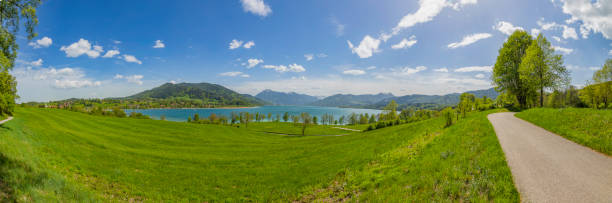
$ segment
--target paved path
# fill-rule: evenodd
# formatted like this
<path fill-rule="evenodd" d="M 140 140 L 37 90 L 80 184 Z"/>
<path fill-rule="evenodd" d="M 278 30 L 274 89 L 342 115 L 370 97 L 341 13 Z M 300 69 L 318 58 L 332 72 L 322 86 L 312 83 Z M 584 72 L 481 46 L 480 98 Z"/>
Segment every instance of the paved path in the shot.
<path fill-rule="evenodd" d="M 361 132 L 361 130 L 347 128 L 339 127 L 331 127 L 333 128 L 340 129 L 344 130 L 357 132 Z"/>
<path fill-rule="evenodd" d="M 512 173 L 514 181 L 523 202 L 612 202 L 612 158 L 577 144 L 516 117 L 511 112 L 491 114 L 487 117 L 494 127 Z"/>
<path fill-rule="evenodd" d="M 8 117 L 7 119 L 0 121 L 0 124 L 2 124 L 9 121 L 13 119 L 13 117 Z"/>

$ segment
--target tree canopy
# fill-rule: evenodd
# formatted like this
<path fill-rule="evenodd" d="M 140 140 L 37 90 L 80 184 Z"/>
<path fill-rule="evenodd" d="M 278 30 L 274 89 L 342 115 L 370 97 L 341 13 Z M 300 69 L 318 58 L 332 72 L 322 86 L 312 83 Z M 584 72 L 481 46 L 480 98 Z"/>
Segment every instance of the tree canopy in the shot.
<path fill-rule="evenodd" d="M 521 107 L 527 107 L 528 89 L 524 83 L 520 80 L 519 71 L 519 67 L 528 48 L 532 41 L 531 36 L 526 32 L 522 30 L 517 30 L 510 36 L 499 51 L 499 54 L 493 69 L 493 82 L 496 86 L 496 90 L 502 92 L 507 92 L 515 96 L 518 102 Z"/>

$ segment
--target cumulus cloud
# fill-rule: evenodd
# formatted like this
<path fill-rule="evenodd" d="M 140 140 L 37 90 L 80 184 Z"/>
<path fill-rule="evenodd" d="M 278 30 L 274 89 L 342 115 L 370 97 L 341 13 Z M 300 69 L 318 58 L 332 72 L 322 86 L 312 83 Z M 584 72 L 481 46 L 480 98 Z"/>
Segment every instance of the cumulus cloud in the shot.
<path fill-rule="evenodd" d="M 571 15 L 571 18 L 567 22 L 569 23 L 578 21 L 582 21 L 582 24 L 580 28 L 583 38 L 587 38 L 590 32 L 600 33 L 607 39 L 612 39 L 612 0 L 599 0 L 595 1 L 589 0 L 562 0 L 563 4 L 562 9 L 564 13 Z"/>
<path fill-rule="evenodd" d="M 346 75 L 353 75 L 355 76 L 360 75 L 364 75 L 366 72 L 362 70 L 354 69 L 350 69 L 348 70 L 344 70 L 342 73 Z"/>
<path fill-rule="evenodd" d="M 454 72 L 492 72 L 492 66 L 471 66 L 467 67 L 463 67 L 455 69 Z"/>
<path fill-rule="evenodd" d="M 577 40 L 578 38 L 578 36 L 576 30 L 573 28 L 568 26 L 564 26 L 564 28 L 562 36 L 565 39 L 571 38 Z"/>
<path fill-rule="evenodd" d="M 314 54 L 305 54 L 304 56 L 307 61 L 310 61 L 314 59 Z"/>
<path fill-rule="evenodd" d="M 153 48 L 165 48 L 165 45 L 162 40 L 156 40 L 154 45 Z"/>
<path fill-rule="evenodd" d="M 125 79 L 127 82 L 136 84 L 141 85 L 143 84 L 142 78 L 143 80 L 143 75 L 133 75 L 125 76 L 120 74 L 116 74 L 114 77 L 114 79 Z"/>
<path fill-rule="evenodd" d="M 17 79 L 18 82 L 27 81 L 42 81 L 51 86 L 51 87 L 64 89 L 97 86 L 101 85 L 101 81 L 95 81 L 85 77 L 84 72 L 77 68 L 71 68 L 69 67 L 58 69 L 52 67 L 48 68 L 42 68 L 38 69 L 26 68 L 20 68 L 16 69 L 13 73 Z"/>
<path fill-rule="evenodd" d="M 305 69 L 302 65 L 294 64 L 290 64 L 289 66 L 281 65 L 264 65 L 263 68 L 266 69 L 272 69 L 279 73 L 290 72 L 304 72 L 305 70 Z"/>
<path fill-rule="evenodd" d="M 391 48 L 394 49 L 403 49 L 408 48 L 412 46 L 417 43 L 416 36 L 412 35 L 409 39 L 409 40 L 405 38 L 397 44 L 394 45 L 393 44 Z"/>
<path fill-rule="evenodd" d="M 380 41 L 379 39 L 376 39 L 368 35 L 366 35 L 362 40 L 359 45 L 360 46 L 354 47 L 354 45 L 349 41 L 347 41 L 349 48 L 353 51 L 351 52 L 356 54 L 361 58 L 367 58 L 371 57 L 374 53 L 376 53 L 380 51 L 379 49 Z"/>
<path fill-rule="evenodd" d="M 419 9 L 415 13 L 411 13 L 403 17 L 398 23 L 392 30 L 391 34 L 384 34 L 380 37 L 385 41 L 392 36 L 397 35 L 401 31 L 408 28 L 412 27 L 418 24 L 428 22 L 432 20 L 436 16 L 446 7 L 452 7 L 456 10 L 465 5 L 471 4 L 475 4 L 478 2 L 475 0 L 461 0 L 454 3 L 450 1 L 442 0 L 419 0 Z"/>
<path fill-rule="evenodd" d="M 246 64 L 247 69 L 248 68 L 252 68 L 258 65 L 259 64 L 265 62 L 261 59 L 248 59 L 247 62 L 249 64 Z"/>
<path fill-rule="evenodd" d="M 397 69 L 394 69 L 393 72 L 394 75 L 398 75 L 405 76 L 410 75 L 423 71 L 427 69 L 427 67 L 423 66 L 419 66 L 415 68 L 405 67 Z"/>
<path fill-rule="evenodd" d="M 519 30 L 524 30 L 524 28 L 518 26 L 514 26 L 514 25 L 508 22 L 504 21 L 499 21 L 493 28 L 507 35 L 511 35 L 514 31 Z"/>
<path fill-rule="evenodd" d="M 79 41 L 72 44 L 68 46 L 61 46 L 60 50 L 65 52 L 67 57 L 71 57 L 73 58 L 78 57 L 85 54 L 86 55 L 91 58 L 97 58 L 103 50 L 102 46 L 94 45 L 92 50 L 92 46 L 89 41 L 82 38 Z"/>
<path fill-rule="evenodd" d="M 565 55 L 571 54 L 573 51 L 573 49 L 561 47 L 559 46 L 552 46 L 553 49 L 560 52 Z"/>
<path fill-rule="evenodd" d="M 33 47 L 35 49 L 46 47 L 50 47 L 48 46 L 52 45 L 52 39 L 46 36 L 42 38 L 32 42 L 29 42 L 28 45 Z"/>
<path fill-rule="evenodd" d="M 243 42 L 244 41 L 240 41 L 238 40 L 234 39 L 230 42 L 229 47 L 230 50 L 236 49 L 242 46 Z"/>
<path fill-rule="evenodd" d="M 476 75 L 475 76 L 475 77 L 480 79 L 485 78 L 485 75 L 481 73 L 480 73 Z"/>
<path fill-rule="evenodd" d="M 116 55 L 120 54 L 121 53 L 117 50 L 109 50 L 101 57 L 104 58 L 111 58 L 115 56 Z"/>
<path fill-rule="evenodd" d="M 243 47 L 247 49 L 249 49 L 255 46 L 255 45 L 254 41 L 249 41 L 245 43 Z"/>
<path fill-rule="evenodd" d="M 252 13 L 256 15 L 262 16 L 264 17 L 268 15 L 272 12 L 271 8 L 267 5 L 265 3 L 263 0 L 241 0 L 244 11 Z"/>
<path fill-rule="evenodd" d="M 30 65 L 37 67 L 41 66 L 43 65 L 43 61 L 42 59 L 38 59 L 38 60 L 30 62 Z"/>
<path fill-rule="evenodd" d="M 457 48 L 466 46 L 476 42 L 483 39 L 490 38 L 492 35 L 488 33 L 475 33 L 477 34 L 468 35 L 463 38 L 461 42 L 457 42 L 449 44 L 448 43 L 448 48 L 454 49 Z"/>
<path fill-rule="evenodd" d="M 132 55 L 124 54 L 122 58 L 127 62 L 133 63 L 142 64 L 142 62 L 136 58 L 136 57 Z"/>
<path fill-rule="evenodd" d="M 233 71 L 229 72 L 226 72 L 218 74 L 221 76 L 236 77 L 238 76 L 241 77 L 246 78 L 250 77 L 250 75 L 242 73 L 243 72 L 237 71 Z"/>
<path fill-rule="evenodd" d="M 439 69 L 434 69 L 435 72 L 448 72 L 448 69 L 446 68 L 437 68 Z"/>

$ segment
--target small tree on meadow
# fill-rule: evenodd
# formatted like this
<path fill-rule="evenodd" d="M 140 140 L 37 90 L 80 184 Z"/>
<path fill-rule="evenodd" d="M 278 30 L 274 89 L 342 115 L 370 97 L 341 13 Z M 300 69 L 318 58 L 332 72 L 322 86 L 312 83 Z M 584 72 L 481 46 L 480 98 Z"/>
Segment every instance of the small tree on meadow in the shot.
<path fill-rule="evenodd" d="M 305 112 L 300 114 L 300 118 L 302 122 L 302 137 L 303 135 L 304 137 L 307 126 L 311 124 L 312 123 L 314 119 L 307 113 Z"/>

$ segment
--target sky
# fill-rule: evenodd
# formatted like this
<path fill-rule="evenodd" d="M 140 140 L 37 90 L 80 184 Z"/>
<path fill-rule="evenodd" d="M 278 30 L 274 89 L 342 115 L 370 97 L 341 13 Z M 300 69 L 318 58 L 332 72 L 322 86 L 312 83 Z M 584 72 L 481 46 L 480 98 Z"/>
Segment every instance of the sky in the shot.
<path fill-rule="evenodd" d="M 607 58 L 612 58 L 612 0 L 421 0 L 417 1 L 395 0 L 362 1 L 352 0 L 311 0 L 307 1 L 255 0 L 131 1 L 116 0 L 94 1 L 47 0 L 37 10 L 39 24 L 36 28 L 37 37 L 29 42 L 22 31 L 18 35 L 19 53 L 13 73 L 18 82 L 19 102 L 57 100 L 71 98 L 99 98 L 128 96 L 166 83 L 201 82 L 220 84 L 241 93 L 256 94 L 265 89 L 314 95 L 391 93 L 395 95 L 420 94 L 437 95 L 492 87 L 490 76 L 499 50 L 510 33 L 519 28 L 533 34 L 542 33 L 564 58 L 565 65 L 571 72 L 572 84 L 580 86 L 590 79 L 595 69 L 600 68 Z"/>

